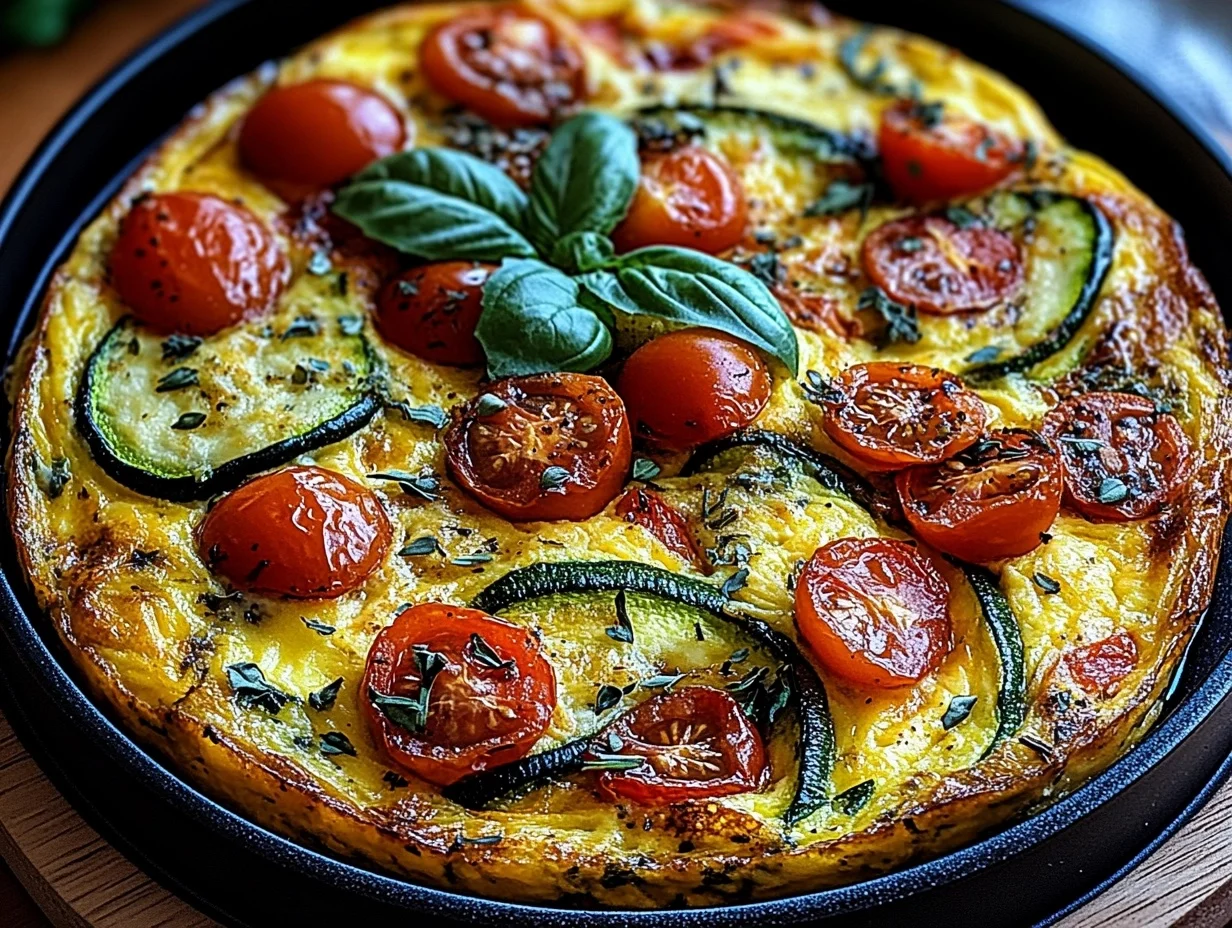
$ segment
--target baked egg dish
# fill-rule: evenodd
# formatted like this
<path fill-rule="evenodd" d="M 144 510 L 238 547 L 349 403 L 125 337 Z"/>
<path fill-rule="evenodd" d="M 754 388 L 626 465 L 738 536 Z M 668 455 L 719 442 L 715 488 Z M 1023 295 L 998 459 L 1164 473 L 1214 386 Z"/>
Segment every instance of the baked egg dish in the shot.
<path fill-rule="evenodd" d="M 848 884 L 949 851 L 1052 803 L 1116 761 L 1157 721 L 1212 586 L 1229 499 L 1229 377 L 1224 320 L 1175 223 L 1108 163 L 1064 143 L 1029 96 L 999 75 L 932 40 L 806 8 L 636 0 L 544 0 L 516 3 L 409 3 L 366 16 L 221 89 L 186 116 L 84 231 L 57 274 L 6 385 L 13 410 L 6 493 L 26 577 L 88 689 L 131 733 L 194 786 L 267 828 L 361 865 L 444 889 L 527 903 L 635 908 L 721 906 Z"/>

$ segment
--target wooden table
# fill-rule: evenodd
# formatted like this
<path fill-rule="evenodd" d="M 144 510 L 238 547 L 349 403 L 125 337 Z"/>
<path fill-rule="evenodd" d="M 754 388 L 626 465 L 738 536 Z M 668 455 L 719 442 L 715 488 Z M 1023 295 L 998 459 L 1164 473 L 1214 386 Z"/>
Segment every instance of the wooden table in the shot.
<path fill-rule="evenodd" d="M 87 825 L 49 782 L 0 715 L 0 852 L 9 868 L 0 867 L 0 922 L 11 928 L 212 928 L 217 924 L 150 879 Z M 0 61 L 0 136 L 6 140 L 0 151 L 0 190 L 5 190 L 26 158 L 60 113 L 131 48 L 198 4 L 201 0 L 111 0 L 91 15 L 66 43 L 53 51 L 21 53 Z M 1064 928 L 1218 928 L 1232 920 L 1232 786 L 1228 784 L 1200 814 L 1132 874 L 1091 903 L 1059 924 Z"/>

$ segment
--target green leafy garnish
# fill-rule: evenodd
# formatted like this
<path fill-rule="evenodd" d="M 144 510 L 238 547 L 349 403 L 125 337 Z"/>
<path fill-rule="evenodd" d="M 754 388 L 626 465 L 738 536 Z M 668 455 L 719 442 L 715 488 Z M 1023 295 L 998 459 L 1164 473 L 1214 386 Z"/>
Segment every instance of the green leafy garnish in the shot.
<path fill-rule="evenodd" d="M 251 661 L 226 666 L 225 671 L 229 682 L 238 704 L 244 709 L 259 708 L 275 716 L 293 698 L 268 682 L 259 666 Z"/>
<path fill-rule="evenodd" d="M 848 816 L 853 816 L 865 806 L 875 793 L 875 782 L 871 780 L 866 780 L 834 796 L 831 801 L 832 807 L 837 811 Z"/>
<path fill-rule="evenodd" d="M 318 711 L 327 710 L 333 706 L 343 683 L 343 678 L 339 677 L 319 690 L 309 694 L 308 701 L 311 708 Z"/>
<path fill-rule="evenodd" d="M 979 697 L 972 695 L 959 695 L 951 698 L 950 702 L 942 718 L 943 730 L 948 731 L 967 719 Z"/>
<path fill-rule="evenodd" d="M 806 207 L 803 212 L 804 217 L 813 217 L 834 215 L 858 207 L 862 214 L 866 212 L 871 204 L 875 189 L 872 183 L 857 184 L 837 178 L 829 184 L 821 196 Z"/>
<path fill-rule="evenodd" d="M 858 309 L 875 309 L 886 323 L 886 327 L 879 340 L 879 347 L 894 343 L 917 343 L 921 336 L 915 308 L 895 302 L 878 287 L 869 287 L 860 294 L 857 304 Z"/>

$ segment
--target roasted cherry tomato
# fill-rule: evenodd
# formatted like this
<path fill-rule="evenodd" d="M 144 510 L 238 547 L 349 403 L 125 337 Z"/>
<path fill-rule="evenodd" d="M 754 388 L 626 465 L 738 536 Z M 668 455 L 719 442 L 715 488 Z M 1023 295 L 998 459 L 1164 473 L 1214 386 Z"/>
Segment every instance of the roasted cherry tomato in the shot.
<path fill-rule="evenodd" d="M 270 89 L 246 115 L 237 142 L 243 163 L 284 198 L 296 199 L 343 180 L 378 159 L 399 151 L 406 143 L 406 130 L 399 112 L 381 95 L 346 81 L 321 79 Z"/>
<path fill-rule="evenodd" d="M 498 126 L 507 127 L 550 123 L 560 110 L 582 100 L 584 93 L 583 59 L 577 49 L 562 38 L 554 25 L 534 15 L 512 8 L 486 9 L 452 16 L 433 29 L 421 45 L 420 59 L 425 79 L 435 90 Z"/>
<path fill-rule="evenodd" d="M 212 195 L 180 192 L 148 195 L 136 200 L 122 223 L 110 256 L 110 280 L 124 303 L 143 323 L 162 333 L 177 332 L 205 336 L 264 312 L 276 302 L 287 281 L 289 266 L 284 252 L 268 228 L 248 210 Z"/>
<path fill-rule="evenodd" d="M 898 474 L 896 482 L 905 515 L 920 539 L 940 550 L 970 562 L 984 562 L 1021 555 L 1037 547 L 1059 511 L 1064 482 L 1059 454 L 1038 434 L 1023 430 L 995 431 L 943 463 L 911 468 Z"/>
<path fill-rule="evenodd" d="M 198 538 L 202 558 L 214 573 L 224 576 L 236 589 L 297 598 L 334 598 L 359 588 L 382 560 L 391 540 L 391 525 L 377 496 L 367 488 L 338 473 L 316 467 L 291 467 L 255 478 L 225 496 L 210 509 L 200 529 Z"/>
<path fill-rule="evenodd" d="M 447 464 L 455 480 L 484 505 L 511 520 L 583 520 L 602 510 L 621 490 L 630 468 L 632 439 L 624 404 L 602 378 L 574 373 L 555 373 L 510 378 L 490 384 L 485 392 L 455 411 L 453 423 L 444 435 Z"/>
<path fill-rule="evenodd" d="M 740 180 L 726 161 L 705 149 L 695 146 L 687 146 L 668 153 L 652 153 L 643 158 L 640 181 L 626 216 L 611 234 L 616 249 L 623 252 L 650 245 L 669 245 L 686 247 L 714 254 L 734 247 L 742 238 L 747 218 L 747 203 Z"/>
<path fill-rule="evenodd" d="M 752 348 L 731 336 L 709 329 L 686 329 L 660 336 L 637 349 L 625 362 L 618 381 L 618 389 L 629 408 L 637 437 L 665 450 L 681 451 L 739 430 L 754 421 L 767 404 L 773 382 L 765 364 Z"/>
<path fill-rule="evenodd" d="M 880 122 L 879 145 L 885 177 L 898 197 L 914 203 L 950 199 L 979 192 L 1000 182 L 1016 171 L 1022 159 L 1021 147 L 998 133 L 974 121 L 959 117 L 930 118 L 914 102 L 904 101 L 885 109 Z"/>
<path fill-rule="evenodd" d="M 986 419 L 985 407 L 978 396 L 964 388 L 958 378 L 948 372 L 913 364 L 889 361 L 852 365 L 834 379 L 824 405 L 823 427 L 834 442 L 866 466 L 884 471 L 920 464 L 938 463 L 974 443 L 983 431 Z"/>
<path fill-rule="evenodd" d="M 952 631 L 949 613 L 950 586 L 933 565 L 912 543 L 882 538 L 843 538 L 822 546 L 813 555 L 800 575 L 795 592 L 795 614 L 798 627 L 823 667 L 857 685 L 892 687 L 914 683 L 936 668 L 952 647 Z"/>
<path fill-rule="evenodd" d="M 1154 516 L 1178 497 L 1190 472 L 1191 444 L 1174 416 L 1160 410 L 1147 398 L 1124 393 L 1095 392 L 1066 399 L 1046 416 L 1043 432 L 1059 450 L 1064 465 L 1066 502 L 1085 517 L 1098 521 L 1128 521 Z"/>
<path fill-rule="evenodd" d="M 1065 655 L 1064 662 L 1072 678 L 1086 691 L 1106 696 L 1113 695 L 1121 682 L 1136 668 L 1138 660 L 1138 650 L 1134 639 L 1125 630 L 1119 630 L 1111 636 L 1091 644 L 1068 651 Z"/>
<path fill-rule="evenodd" d="M 698 548 L 685 518 L 658 493 L 648 488 L 635 488 L 628 491 L 617 504 L 616 514 L 627 522 L 639 525 L 656 538 L 670 551 L 695 566 L 702 567 L 706 564 Z"/>
<path fill-rule="evenodd" d="M 1024 282 L 1024 268 L 1018 245 L 1009 233 L 981 224 L 962 227 L 942 216 L 916 216 L 885 223 L 874 230 L 864 241 L 862 255 L 866 271 L 873 282 L 895 301 L 914 307 L 924 313 L 945 314 L 986 309 L 1009 300 L 1019 292 Z"/>
<path fill-rule="evenodd" d="M 628 770 L 603 772 L 599 779 L 600 790 L 611 798 L 624 798 L 643 805 L 655 806 L 751 791 L 761 787 L 766 769 L 765 752 L 760 737 L 735 700 L 726 692 L 705 686 L 692 686 L 650 697 L 607 728 L 608 741 L 621 743 L 617 753 L 645 757 L 643 765 Z"/>
<path fill-rule="evenodd" d="M 484 363 L 484 352 L 474 333 L 482 310 L 482 287 L 496 266 L 458 261 L 431 264 L 408 270 L 389 282 L 380 293 L 375 322 L 382 336 L 398 347 L 429 361 L 458 366 L 475 366 Z"/>
<path fill-rule="evenodd" d="M 408 608 L 377 636 L 369 652 L 362 687 L 362 700 L 372 736 L 392 761 L 430 782 L 444 787 L 465 776 L 516 760 L 528 753 L 548 727 L 557 702 L 555 673 L 532 632 L 476 610 L 430 602 Z"/>

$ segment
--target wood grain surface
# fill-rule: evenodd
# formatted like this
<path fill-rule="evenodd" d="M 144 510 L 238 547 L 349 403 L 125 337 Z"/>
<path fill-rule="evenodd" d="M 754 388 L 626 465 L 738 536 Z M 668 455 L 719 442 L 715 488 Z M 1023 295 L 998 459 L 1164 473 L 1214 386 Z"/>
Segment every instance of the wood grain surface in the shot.
<path fill-rule="evenodd" d="M 211 928 L 217 924 L 146 876 L 87 824 L 49 782 L 0 715 L 0 851 L 9 869 L 0 866 L 0 925 L 10 928 Z M 92 13 L 65 44 L 50 52 L 22 52 L 0 60 L 0 188 L 4 191 L 45 132 L 76 98 L 132 48 L 198 4 L 201 0 L 111 0 Z M 1216 928 L 1232 923 L 1232 787 L 1229 783 L 1199 815 L 1135 871 L 1097 899 L 1058 923 L 1063 928 Z"/>

